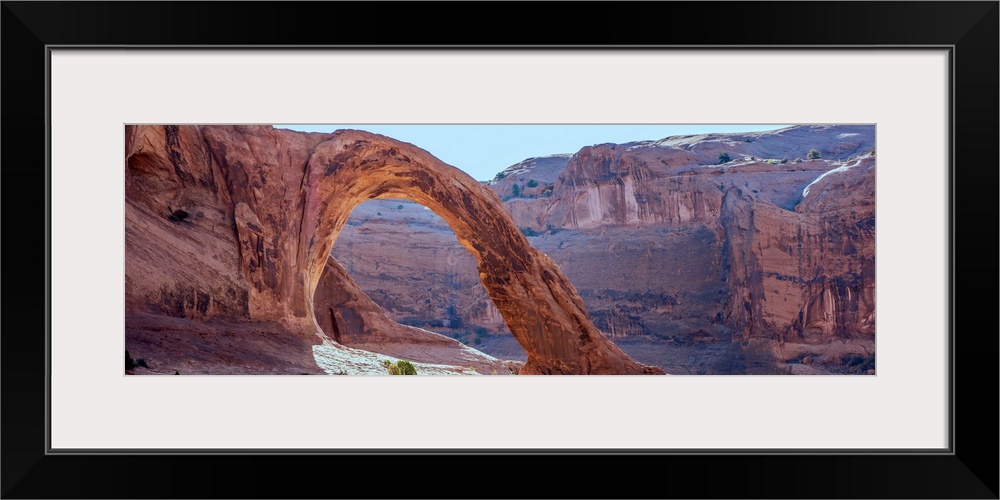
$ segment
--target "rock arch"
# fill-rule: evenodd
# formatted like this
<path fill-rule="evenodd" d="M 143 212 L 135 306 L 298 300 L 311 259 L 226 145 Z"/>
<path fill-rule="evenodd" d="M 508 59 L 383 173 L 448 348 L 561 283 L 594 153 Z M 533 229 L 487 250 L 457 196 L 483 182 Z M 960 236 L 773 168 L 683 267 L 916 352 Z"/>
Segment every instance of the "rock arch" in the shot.
<path fill-rule="evenodd" d="M 446 164 L 416 146 L 366 132 L 346 130 L 328 134 L 309 134 L 263 126 L 182 126 L 126 125 L 126 299 L 131 308 L 152 309 L 162 314 L 190 316 L 187 304 L 206 305 L 204 315 L 278 324 L 312 342 L 319 327 L 313 309 L 317 285 L 326 266 L 343 271 L 328 257 L 338 234 L 356 204 L 375 198 L 405 198 L 426 206 L 442 217 L 478 263 L 480 279 L 511 331 L 529 356 L 521 374 L 663 374 L 663 370 L 634 362 L 593 326 L 580 296 L 553 261 L 533 248 L 515 225 L 496 194 L 460 170 Z M 180 224 L 168 220 L 175 209 L 194 214 Z M 163 310 L 164 297 L 175 297 L 176 310 Z M 344 272 L 341 283 L 354 283 Z"/>
<path fill-rule="evenodd" d="M 460 242 L 476 259 L 482 283 L 506 321 L 509 329 L 528 354 L 528 360 L 521 372 L 531 374 L 644 374 L 663 373 L 658 368 L 641 365 L 626 355 L 594 327 L 577 292 L 552 260 L 532 247 L 510 218 L 496 194 L 463 172 L 442 162 L 425 151 L 406 143 L 361 131 L 340 131 L 316 148 L 307 165 L 305 210 L 299 248 L 304 250 L 302 297 L 311 314 L 316 287 L 336 238 L 354 207 L 366 200 L 380 198 L 404 198 L 426 206 L 446 221 Z"/>

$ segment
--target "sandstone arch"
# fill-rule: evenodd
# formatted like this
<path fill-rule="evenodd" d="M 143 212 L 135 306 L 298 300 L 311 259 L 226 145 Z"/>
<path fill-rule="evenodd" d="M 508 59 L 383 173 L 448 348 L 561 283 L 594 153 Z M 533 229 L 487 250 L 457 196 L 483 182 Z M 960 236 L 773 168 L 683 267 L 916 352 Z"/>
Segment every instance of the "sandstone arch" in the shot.
<path fill-rule="evenodd" d="M 418 147 L 378 135 L 357 131 L 339 131 L 333 134 L 308 134 L 259 126 L 127 126 L 126 131 L 126 176 L 127 220 L 126 251 L 126 300 L 143 307 L 158 304 L 169 294 L 179 308 L 162 313 L 193 317 L 188 302 L 204 317 L 225 314 L 235 319 L 275 323 L 312 339 L 319 328 L 313 309 L 316 289 L 325 266 L 340 267 L 328 257 L 337 235 L 357 203 L 376 198 L 405 198 L 428 207 L 444 219 L 477 262 L 481 281 L 510 329 L 529 356 L 521 373 L 570 374 L 660 374 L 661 369 L 638 364 L 595 329 L 577 292 L 551 259 L 533 248 L 512 221 L 496 194 L 459 170 L 444 163 Z M 154 273 L 141 272 L 151 263 L 165 263 L 158 248 L 182 248 L 188 260 L 171 264 Z M 193 214 L 182 226 L 169 221 L 169 211 L 179 209 Z M 142 258 L 127 258 L 131 248 L 150 250 L 133 254 Z M 343 283 L 353 282 L 345 273 Z"/>
<path fill-rule="evenodd" d="M 307 166 L 304 223 L 299 247 L 305 249 L 303 298 L 311 311 L 316 286 L 337 236 L 355 205 L 374 198 L 403 198 L 425 205 L 444 219 L 455 233 L 459 241 L 476 259 L 483 284 L 514 335 L 529 355 L 522 373 L 606 373 L 663 373 L 659 369 L 642 365 L 628 357 L 593 326 L 576 291 L 552 260 L 532 247 L 510 218 L 497 195 L 466 174 L 414 146 L 384 137 L 357 131 L 340 131 L 316 148 Z"/>

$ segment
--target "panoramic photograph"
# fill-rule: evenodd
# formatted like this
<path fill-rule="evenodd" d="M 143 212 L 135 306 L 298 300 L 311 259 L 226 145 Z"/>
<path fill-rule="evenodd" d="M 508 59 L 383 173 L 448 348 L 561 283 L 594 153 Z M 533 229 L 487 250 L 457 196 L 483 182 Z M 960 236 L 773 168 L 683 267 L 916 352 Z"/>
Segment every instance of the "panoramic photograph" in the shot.
<path fill-rule="evenodd" d="M 427 125 L 367 124 L 181 125 L 125 125 L 125 260 L 124 375 L 875 375 L 876 126 L 872 124 L 650 125 Z"/>

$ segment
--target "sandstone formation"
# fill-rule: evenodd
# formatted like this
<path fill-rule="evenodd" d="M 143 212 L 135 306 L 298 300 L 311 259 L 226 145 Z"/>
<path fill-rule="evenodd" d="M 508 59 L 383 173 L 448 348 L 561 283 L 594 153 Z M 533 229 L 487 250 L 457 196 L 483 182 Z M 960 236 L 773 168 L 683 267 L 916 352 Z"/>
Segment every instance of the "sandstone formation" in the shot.
<path fill-rule="evenodd" d="M 852 373 L 874 355 L 875 144 L 873 126 L 800 126 L 771 132 L 689 136 L 619 145 L 605 144 L 583 148 L 574 155 L 530 159 L 509 168 L 488 184 L 501 196 L 517 224 L 535 247 L 552 258 L 577 288 L 596 326 L 637 361 L 661 366 L 671 373 Z M 440 255 L 430 256 L 426 249 L 447 253 L 455 238 L 444 224 L 421 215 L 419 206 L 383 202 L 394 209 L 360 207 L 333 252 L 364 287 L 397 318 L 449 332 L 484 328 L 494 333 L 498 325 L 468 303 L 482 295 L 470 273 L 472 262 L 457 258 L 435 269 L 409 273 L 410 263 L 442 262 Z M 445 278 L 423 288 L 403 286 L 424 272 L 436 272 Z M 495 354 L 509 352 L 498 335 L 489 335 L 480 348 Z M 420 243 L 396 255 L 377 246 L 388 240 L 398 247 L 410 236 Z M 533 192 L 524 189 L 529 179 L 536 180 Z M 721 153 L 729 154 L 731 161 L 719 165 Z M 823 158 L 806 159 L 812 148 Z M 417 236 L 408 228 L 417 221 Z M 800 363 L 809 356 L 811 367 Z"/>
<path fill-rule="evenodd" d="M 552 195 L 556 180 L 565 168 L 567 163 L 573 155 L 567 154 L 556 154 L 551 156 L 530 158 L 509 167 L 498 174 L 488 185 L 500 195 L 509 211 L 522 228 L 527 229 L 529 235 L 547 229 L 546 212 Z"/>
<path fill-rule="evenodd" d="M 270 364 L 263 368 L 247 364 L 247 371 L 291 373 L 306 367 L 305 373 L 318 373 L 318 365 L 306 363 L 303 345 L 353 343 L 443 360 L 461 360 L 486 366 L 509 367 L 442 336 L 395 324 L 358 289 L 329 253 L 355 205 L 376 198 L 405 198 L 426 206 L 447 221 L 462 246 L 475 258 L 481 281 L 509 329 L 528 355 L 520 374 L 622 374 L 663 373 L 660 369 L 635 362 L 594 327 L 575 288 L 549 257 L 531 247 L 493 191 L 413 145 L 358 131 L 339 131 L 332 134 L 308 134 L 257 126 L 128 126 L 126 132 L 126 346 L 136 358 L 144 355 L 168 371 L 185 358 L 184 328 L 174 330 L 178 342 L 157 352 L 158 317 L 169 323 L 216 325 L 205 331 L 200 353 L 210 358 L 213 340 L 239 339 L 241 334 L 283 340 L 267 344 Z M 214 353 L 220 367 L 230 367 L 225 358 L 231 355 L 221 347 Z M 395 344 L 419 345 L 407 350 Z M 240 363 L 252 355 L 237 354 Z"/>

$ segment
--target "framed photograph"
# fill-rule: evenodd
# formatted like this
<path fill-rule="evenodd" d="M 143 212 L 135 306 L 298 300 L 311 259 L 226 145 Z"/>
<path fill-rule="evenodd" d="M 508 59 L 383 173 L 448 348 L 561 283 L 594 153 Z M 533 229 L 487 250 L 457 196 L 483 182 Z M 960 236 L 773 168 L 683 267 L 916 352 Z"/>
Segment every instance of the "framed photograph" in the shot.
<path fill-rule="evenodd" d="M 690 497 L 998 497 L 996 427 L 996 376 L 996 318 L 968 307 L 996 253 L 980 258 L 972 252 L 996 243 L 991 229 L 955 230 L 995 212 L 997 140 L 997 3 L 639 4 L 644 16 L 620 4 L 582 4 L 556 24 L 623 16 L 613 47 L 582 38 L 571 45 L 513 45 L 491 29 L 449 46 L 404 21 L 442 7 L 365 4 L 337 4 L 333 34 L 307 4 L 113 4 L 4 2 L 4 159 L 10 185 L 45 186 L 7 210 L 19 235 L 7 248 L 29 267 L 47 270 L 36 291 L 8 299 L 8 309 L 45 320 L 25 330 L 9 325 L 4 341 L 3 497 L 303 497 L 310 489 L 260 474 L 248 485 L 245 468 L 334 466 L 360 476 L 385 460 L 420 459 L 447 469 L 474 460 L 559 460 L 657 479 L 550 485 L 530 496 L 674 496 L 674 483 Z M 470 470 L 452 485 L 519 497 L 524 481 L 490 480 Z M 407 492 L 351 491 L 350 496 L 442 496 L 441 489 L 404 470 Z M 526 8 L 507 5 L 495 20 L 523 23 Z M 25 239 L 40 243 L 38 255 L 19 249 Z M 715 479 L 718 470 L 738 471 L 733 482 Z M 520 376 L 362 376 L 391 374 Z"/>

